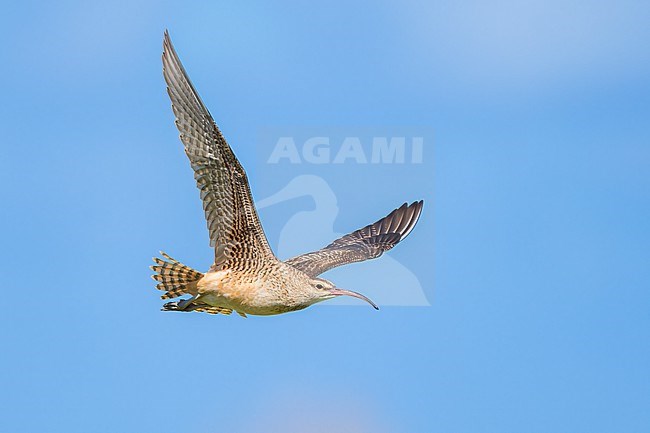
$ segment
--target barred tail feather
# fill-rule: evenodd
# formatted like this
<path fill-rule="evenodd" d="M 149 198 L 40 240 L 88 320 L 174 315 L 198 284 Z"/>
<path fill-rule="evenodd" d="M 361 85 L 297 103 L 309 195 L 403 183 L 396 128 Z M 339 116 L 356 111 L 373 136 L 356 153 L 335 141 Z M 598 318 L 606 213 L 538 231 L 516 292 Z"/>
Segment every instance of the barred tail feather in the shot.
<path fill-rule="evenodd" d="M 157 274 L 152 275 L 153 279 L 160 283 L 155 286 L 159 290 L 167 291 L 160 297 L 163 299 L 169 299 L 181 296 L 185 294 L 192 294 L 192 290 L 196 290 L 196 282 L 202 278 L 203 274 L 175 260 L 165 253 L 161 251 L 160 253 L 166 260 L 155 257 L 152 260 L 157 264 L 149 267 Z"/>

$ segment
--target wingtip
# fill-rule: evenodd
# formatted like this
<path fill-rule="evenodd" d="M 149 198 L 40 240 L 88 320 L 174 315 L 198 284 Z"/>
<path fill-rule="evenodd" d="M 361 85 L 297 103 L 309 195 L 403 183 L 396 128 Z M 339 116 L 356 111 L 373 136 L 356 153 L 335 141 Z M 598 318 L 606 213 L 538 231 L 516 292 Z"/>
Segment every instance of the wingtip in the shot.
<path fill-rule="evenodd" d="M 166 51 L 167 51 L 167 47 L 169 46 L 170 38 L 167 30 L 166 28 L 163 34 L 163 56 Z"/>
<path fill-rule="evenodd" d="M 413 207 L 414 208 L 416 213 L 420 213 L 422 209 L 424 204 L 424 200 L 419 200 L 412 202 L 409 207 Z"/>
<path fill-rule="evenodd" d="M 420 200 L 412 203 L 409 207 L 413 209 L 410 216 L 409 220 L 405 227 L 403 227 L 403 232 L 401 236 L 400 241 L 404 240 L 413 230 L 417 224 L 421 215 L 423 206 L 424 200 Z"/>

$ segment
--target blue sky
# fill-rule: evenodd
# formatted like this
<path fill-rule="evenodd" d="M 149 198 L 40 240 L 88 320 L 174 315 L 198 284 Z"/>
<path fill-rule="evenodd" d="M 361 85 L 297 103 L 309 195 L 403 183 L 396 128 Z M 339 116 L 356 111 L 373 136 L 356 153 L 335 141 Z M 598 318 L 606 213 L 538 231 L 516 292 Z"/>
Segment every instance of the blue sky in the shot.
<path fill-rule="evenodd" d="M 0 163 L 2 238 L 0 269 L 5 306 L 0 316 L 0 430 L 11 432 L 415 432 L 636 432 L 650 429 L 650 314 L 649 220 L 650 108 L 650 6 L 645 2 L 419 2 L 329 2 L 322 4 L 247 2 L 27 2 L 3 4 L 0 26 L 3 45 Z M 342 233 L 373 221 L 405 200 L 425 199 L 424 215 L 413 234 L 390 254 L 390 260 L 408 264 L 432 305 L 425 307 L 316 306 L 284 317 L 248 318 L 163 313 L 147 265 L 160 248 L 198 270 L 207 270 L 212 255 L 194 182 L 175 129 L 161 71 L 162 32 L 168 27 L 175 45 L 201 95 L 249 173 L 256 199 L 265 198 L 283 185 L 272 183 L 275 168 L 262 163 L 260 131 L 311 128 L 321 131 L 395 130 L 432 131 L 422 167 L 356 172 L 354 166 L 318 168 L 336 194 L 339 211 L 332 230 Z M 265 227 L 274 243 L 290 215 L 313 205 L 304 197 L 262 211 Z M 338 274 L 361 275 L 361 268 L 349 267 Z"/>

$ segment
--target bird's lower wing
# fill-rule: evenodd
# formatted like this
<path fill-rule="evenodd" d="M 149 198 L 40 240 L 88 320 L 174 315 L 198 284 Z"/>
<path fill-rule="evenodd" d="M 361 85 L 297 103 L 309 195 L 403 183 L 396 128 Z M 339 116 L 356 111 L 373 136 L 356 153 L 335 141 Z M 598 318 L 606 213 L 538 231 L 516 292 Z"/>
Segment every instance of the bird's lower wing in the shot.
<path fill-rule="evenodd" d="M 320 250 L 304 254 L 290 259 L 285 262 L 313 277 L 317 276 L 333 268 L 346 264 L 363 261 L 379 257 L 386 251 L 392 248 L 409 234 L 416 224 L 422 211 L 423 201 L 419 201 L 408 205 L 406 203 L 383 218 L 376 222 L 342 237 Z"/>

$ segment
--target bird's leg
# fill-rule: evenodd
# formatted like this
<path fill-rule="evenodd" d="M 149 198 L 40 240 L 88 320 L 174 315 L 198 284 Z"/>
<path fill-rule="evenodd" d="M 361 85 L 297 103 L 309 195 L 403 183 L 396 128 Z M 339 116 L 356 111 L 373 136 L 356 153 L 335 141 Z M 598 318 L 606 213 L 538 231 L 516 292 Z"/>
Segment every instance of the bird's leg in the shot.
<path fill-rule="evenodd" d="M 164 304 L 162 310 L 167 311 L 193 311 L 193 302 L 195 299 L 195 297 L 191 297 L 193 298 L 178 300 L 180 301 L 175 301 Z"/>

